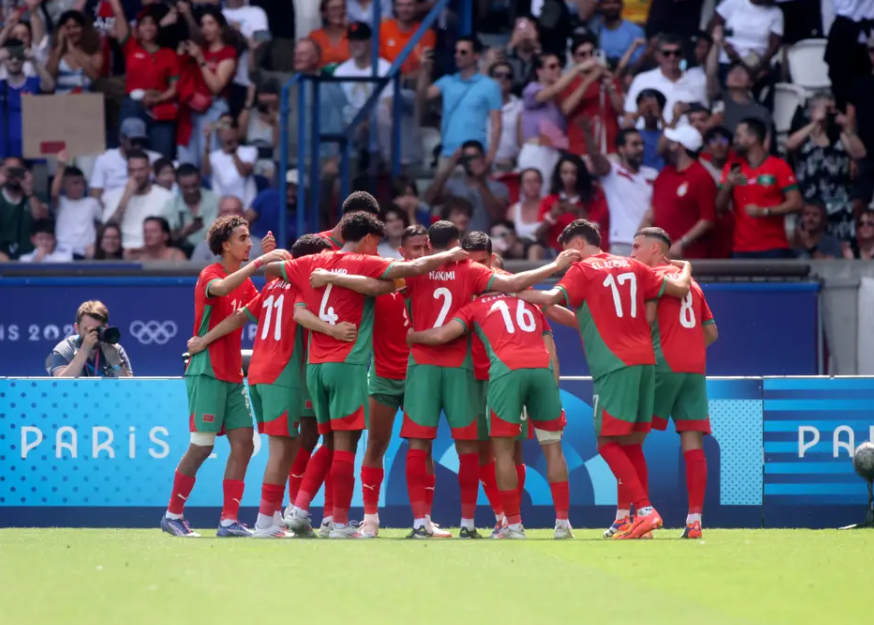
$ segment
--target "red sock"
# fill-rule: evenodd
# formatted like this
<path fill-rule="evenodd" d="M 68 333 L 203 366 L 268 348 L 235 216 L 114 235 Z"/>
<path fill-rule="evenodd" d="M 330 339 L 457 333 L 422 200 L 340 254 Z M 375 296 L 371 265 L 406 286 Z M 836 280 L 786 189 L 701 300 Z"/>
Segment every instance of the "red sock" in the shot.
<path fill-rule="evenodd" d="M 520 503 L 519 501 L 518 490 L 513 490 L 499 491 L 508 524 L 516 524 L 521 523 Z"/>
<path fill-rule="evenodd" d="M 478 453 L 459 454 L 459 469 L 458 478 L 461 496 L 461 517 L 464 519 L 473 519 L 475 515 L 479 481 L 479 474 Z"/>
<path fill-rule="evenodd" d="M 637 510 L 650 505 L 645 491 L 641 485 L 634 467 L 622 447 L 617 442 L 609 442 L 599 448 L 599 453 L 603 458 L 617 480 L 627 487 L 631 501 Z"/>
<path fill-rule="evenodd" d="M 261 500 L 259 508 L 259 513 L 263 515 L 272 517 L 276 511 L 280 509 L 284 492 L 284 485 L 280 485 L 264 483 L 262 486 L 262 491 Z"/>
<path fill-rule="evenodd" d="M 520 505 L 523 499 L 526 476 L 526 466 L 523 462 L 523 464 L 516 464 L 515 466 L 517 477 L 517 489 L 519 493 Z"/>
<path fill-rule="evenodd" d="M 377 468 L 362 466 L 360 479 L 361 479 L 365 514 L 377 514 L 381 487 L 384 476 L 384 472 L 383 468 Z"/>
<path fill-rule="evenodd" d="M 353 495 L 355 481 L 354 472 L 355 452 L 336 450 L 334 454 L 330 475 L 333 486 L 333 519 L 335 524 L 347 524 L 349 511 Z M 326 490 L 329 485 L 326 480 Z M 327 489 L 326 491 L 326 502 L 327 500 Z"/>
<path fill-rule="evenodd" d="M 335 504 L 335 487 L 333 469 L 336 454 L 332 454 L 332 463 L 325 477 L 324 484 L 324 495 L 323 518 L 328 517 L 333 517 L 333 513 Z"/>
<path fill-rule="evenodd" d="M 493 461 L 488 464 L 479 466 L 479 476 L 489 503 L 496 517 L 502 516 L 504 513 L 501 496 L 497 484 L 495 462 Z"/>
<path fill-rule="evenodd" d="M 174 476 L 173 488 L 168 507 L 168 511 L 173 514 L 182 515 L 188 498 L 194 486 L 196 479 L 194 476 L 189 476 L 182 474 L 177 470 Z"/>
<path fill-rule="evenodd" d="M 624 451 L 634 467 L 636 473 L 641 486 L 648 497 L 648 470 L 645 457 L 642 448 L 642 444 L 634 444 L 622 446 Z"/>
<path fill-rule="evenodd" d="M 706 488 L 707 476 L 707 467 L 706 458 L 703 449 L 696 449 L 684 452 L 684 456 L 686 467 L 686 478 L 688 495 L 689 511 L 690 514 L 701 514 L 703 510 L 703 506 Z"/>
<path fill-rule="evenodd" d="M 289 501 L 293 504 L 296 499 L 306 472 L 306 468 L 311 456 L 310 452 L 304 449 L 299 449 L 296 455 L 289 473 L 288 485 L 289 495 Z"/>
<path fill-rule="evenodd" d="M 426 474 L 425 487 L 425 514 L 430 516 L 432 508 L 436 485 L 436 474 Z"/>
<path fill-rule="evenodd" d="M 312 500 L 325 481 L 331 465 L 333 457 L 333 452 L 323 445 L 313 454 L 308 464 L 298 492 L 294 501 L 294 505 L 303 510 L 309 510 L 310 505 Z"/>
<path fill-rule="evenodd" d="M 550 487 L 552 494 L 557 520 L 567 520 L 569 509 L 569 485 L 568 481 L 560 482 L 550 483 Z"/>
<path fill-rule="evenodd" d="M 244 491 L 244 482 L 237 480 L 226 480 L 223 481 L 223 492 L 224 496 L 221 516 L 221 520 L 228 520 L 237 521 L 240 506 Z"/>
<path fill-rule="evenodd" d="M 406 477 L 408 493 L 414 519 L 422 519 L 429 513 L 427 489 L 428 478 L 426 464 L 426 451 L 416 449 L 408 449 L 406 459 Z"/>

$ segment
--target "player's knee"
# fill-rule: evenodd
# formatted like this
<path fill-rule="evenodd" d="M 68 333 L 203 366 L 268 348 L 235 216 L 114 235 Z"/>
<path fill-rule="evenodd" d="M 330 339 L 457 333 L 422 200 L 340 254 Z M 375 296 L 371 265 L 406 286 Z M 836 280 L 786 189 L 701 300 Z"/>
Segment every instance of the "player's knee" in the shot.
<path fill-rule="evenodd" d="M 254 442 L 251 438 L 245 437 L 247 438 L 239 438 L 230 440 L 231 454 L 238 457 L 250 458 L 254 452 Z"/>
<path fill-rule="evenodd" d="M 211 452 L 212 447 L 214 446 L 217 435 L 215 433 L 195 432 L 191 432 L 190 437 L 190 444 L 195 447 L 202 449 L 203 448 L 209 448 L 207 455 Z"/>
<path fill-rule="evenodd" d="M 686 431 L 680 433 L 682 451 L 689 451 L 699 449 L 703 449 L 703 433 L 695 431 Z"/>

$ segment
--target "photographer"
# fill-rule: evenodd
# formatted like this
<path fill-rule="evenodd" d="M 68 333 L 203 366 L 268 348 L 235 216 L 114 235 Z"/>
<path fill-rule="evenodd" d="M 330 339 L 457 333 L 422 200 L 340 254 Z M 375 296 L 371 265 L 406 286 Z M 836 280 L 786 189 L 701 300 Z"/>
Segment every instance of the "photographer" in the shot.
<path fill-rule="evenodd" d="M 118 343 L 119 333 L 117 329 L 108 326 L 109 314 L 105 305 L 99 301 L 86 301 L 77 310 L 75 329 L 78 334 L 68 337 L 56 346 L 46 360 L 46 370 L 52 377 L 103 377 L 112 378 L 133 376 L 130 361 L 123 347 Z"/>

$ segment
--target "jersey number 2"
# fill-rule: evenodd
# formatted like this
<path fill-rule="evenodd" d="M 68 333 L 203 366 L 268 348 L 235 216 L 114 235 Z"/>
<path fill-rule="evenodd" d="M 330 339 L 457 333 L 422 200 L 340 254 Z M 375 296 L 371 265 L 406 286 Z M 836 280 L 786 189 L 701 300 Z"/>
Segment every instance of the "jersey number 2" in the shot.
<path fill-rule="evenodd" d="M 268 335 L 271 322 L 273 316 L 272 314 L 274 307 L 276 310 L 276 314 L 274 332 L 274 341 L 281 341 L 282 327 L 282 320 L 284 297 L 284 293 L 277 298 L 273 295 L 269 296 L 262 304 L 262 308 L 266 308 L 263 328 L 260 336 L 261 340 L 265 340 Z"/>
<path fill-rule="evenodd" d="M 619 318 L 624 317 L 624 312 L 617 282 L 620 286 L 630 282 L 630 318 L 636 318 L 637 312 L 637 293 L 636 274 L 629 272 L 617 275 L 615 278 L 611 273 L 603 282 L 603 286 L 611 289 L 616 315 Z"/>
<path fill-rule="evenodd" d="M 452 294 L 449 289 L 442 287 L 435 290 L 433 294 L 434 299 L 438 299 L 443 298 L 443 302 L 439 313 L 433 327 L 436 328 L 443 326 L 450 309 L 452 301 Z"/>

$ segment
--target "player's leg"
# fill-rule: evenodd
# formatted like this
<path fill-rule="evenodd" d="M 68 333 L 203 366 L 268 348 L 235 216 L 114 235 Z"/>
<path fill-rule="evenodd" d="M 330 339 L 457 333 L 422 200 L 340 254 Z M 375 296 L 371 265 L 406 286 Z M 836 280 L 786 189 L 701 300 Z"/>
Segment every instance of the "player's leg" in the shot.
<path fill-rule="evenodd" d="M 707 465 L 703 447 L 704 434 L 711 434 L 705 376 L 697 374 L 680 374 L 684 377 L 676 404 L 674 415 L 675 426 L 681 438 L 681 444 L 686 467 L 686 480 L 689 505 L 684 538 L 701 538 L 702 534 L 701 525 L 707 478 Z"/>
<path fill-rule="evenodd" d="M 530 425 L 530 421 L 527 420 L 527 416 L 523 414 L 526 418 L 523 422 L 521 435 L 516 439 L 514 447 L 514 462 L 517 475 L 517 486 L 519 493 L 521 503 L 524 497 L 526 477 L 526 466 L 524 463 L 523 441 L 527 439 L 529 436 L 533 436 L 533 429 Z"/>
<path fill-rule="evenodd" d="M 428 466 L 431 449 L 431 441 L 436 437 L 441 407 L 440 402 L 440 387 L 442 376 L 441 368 L 429 365 L 410 365 L 408 369 L 404 395 L 404 407 L 401 437 L 408 440 L 408 447 L 405 470 L 407 489 L 413 516 L 413 527 L 408 537 L 418 539 L 431 538 L 432 534 L 428 530 L 427 518 L 430 513 L 430 503 L 433 499 L 433 478 L 429 478 Z"/>
<path fill-rule="evenodd" d="M 458 479 L 460 488 L 461 508 L 460 538 L 481 538 L 475 527 L 475 515 L 479 484 L 478 428 L 476 419 L 477 407 L 475 400 L 475 382 L 472 371 L 460 368 L 441 368 L 442 375 L 439 390 L 439 394 L 457 450 L 459 461 Z"/>
<path fill-rule="evenodd" d="M 304 413 L 301 418 L 298 437 L 299 445 L 290 469 L 288 482 L 289 500 L 289 505 L 285 512 L 286 524 L 293 512 L 295 501 L 306 473 L 307 468 L 319 438 L 315 417 L 312 411 L 310 401 L 310 416 Z"/>
<path fill-rule="evenodd" d="M 517 478 L 514 460 L 515 436 L 493 437 L 497 484 L 503 509 L 506 515 L 507 527 L 497 527 L 490 537 L 494 539 L 525 539 L 525 532 L 522 523 Z"/>
<path fill-rule="evenodd" d="M 489 434 L 493 442 L 498 490 L 507 521 L 507 527 L 497 527 L 490 537 L 498 539 L 525 537 L 521 519 L 518 481 L 514 459 L 515 443 L 522 430 L 522 418 L 526 388 L 527 370 L 515 370 L 490 381 L 487 397 Z"/>
<path fill-rule="evenodd" d="M 223 482 L 223 506 L 220 524 L 216 535 L 220 537 L 250 537 L 253 533 L 239 521 L 239 511 L 245 488 L 244 480 L 248 465 L 254 451 L 254 431 L 251 410 L 245 388 L 242 384 L 226 384 L 226 407 L 224 426 L 230 449 Z"/>
<path fill-rule="evenodd" d="M 496 520 L 495 531 L 499 530 L 505 520 L 503 507 L 496 479 L 495 459 L 492 444 L 488 431 L 487 403 L 488 381 L 474 379 L 474 398 L 477 408 L 478 450 L 479 474 L 483 489 Z"/>

